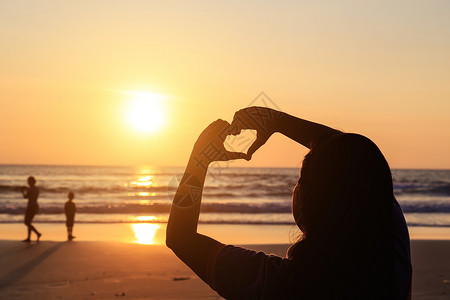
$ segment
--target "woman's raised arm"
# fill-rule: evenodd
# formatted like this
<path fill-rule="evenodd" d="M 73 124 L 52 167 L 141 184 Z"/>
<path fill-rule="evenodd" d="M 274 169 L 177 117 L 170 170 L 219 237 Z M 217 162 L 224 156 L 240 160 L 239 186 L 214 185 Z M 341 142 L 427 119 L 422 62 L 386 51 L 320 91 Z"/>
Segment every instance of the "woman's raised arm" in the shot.
<path fill-rule="evenodd" d="M 197 227 L 200 210 L 201 200 L 204 183 L 209 164 L 214 161 L 225 161 L 244 157 L 243 153 L 230 152 L 225 149 L 223 143 L 229 132 L 230 123 L 222 120 L 217 120 L 209 125 L 201 134 L 195 144 L 185 171 L 173 200 L 167 227 L 166 242 L 167 246 L 203 280 L 208 282 L 207 273 L 207 267 L 208 259 L 215 249 L 219 249 L 222 244 L 215 240 L 206 236 L 197 233 Z"/>

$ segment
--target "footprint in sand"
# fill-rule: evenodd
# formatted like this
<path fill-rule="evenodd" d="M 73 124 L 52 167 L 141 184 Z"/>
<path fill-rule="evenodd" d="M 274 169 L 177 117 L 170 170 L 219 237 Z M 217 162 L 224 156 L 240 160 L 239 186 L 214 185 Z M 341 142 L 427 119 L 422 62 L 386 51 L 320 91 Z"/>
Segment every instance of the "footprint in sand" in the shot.
<path fill-rule="evenodd" d="M 70 286 L 70 282 L 67 281 L 65 282 L 52 283 L 48 285 L 48 286 L 52 288 L 59 288 L 66 287 Z"/>
<path fill-rule="evenodd" d="M 176 277 L 172 279 L 174 280 L 172 281 L 181 281 L 188 280 L 191 278 L 189 277 Z"/>

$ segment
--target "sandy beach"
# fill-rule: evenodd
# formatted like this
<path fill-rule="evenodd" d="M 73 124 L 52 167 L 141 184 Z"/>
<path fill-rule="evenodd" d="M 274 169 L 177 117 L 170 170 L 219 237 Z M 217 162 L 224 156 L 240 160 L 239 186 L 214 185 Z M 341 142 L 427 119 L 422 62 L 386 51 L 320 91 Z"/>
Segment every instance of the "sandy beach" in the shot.
<path fill-rule="evenodd" d="M 155 239 L 155 244 L 149 245 L 140 244 L 131 238 L 127 241 L 114 242 L 101 239 L 97 241 L 87 241 L 85 237 L 73 242 L 67 242 L 60 238 L 50 242 L 48 234 L 46 239 L 40 242 L 25 243 L 7 238 L 0 240 L 0 299 L 7 299 L 145 299 L 220 299 L 220 297 L 205 284 L 168 249 L 160 243 L 159 237 Z M 413 299 L 450 299 L 450 240 L 416 240 L 411 241 L 413 266 Z M 284 256 L 288 245 L 284 244 L 254 244 L 247 247 Z M 223 233 L 222 240 L 231 239 L 232 232 L 237 229 L 230 226 L 228 232 L 222 228 Z M 2 225 L 2 236 L 6 236 L 4 229 L 24 229 L 15 224 Z M 95 232 L 101 235 L 102 225 L 90 226 L 91 235 Z M 126 232 L 126 223 L 109 229 L 122 228 Z M 84 231 L 78 226 L 78 234 Z M 206 231 L 218 229 L 206 227 Z M 58 228 L 54 225 L 49 227 Z M 120 231 L 116 237 L 120 236 Z"/>

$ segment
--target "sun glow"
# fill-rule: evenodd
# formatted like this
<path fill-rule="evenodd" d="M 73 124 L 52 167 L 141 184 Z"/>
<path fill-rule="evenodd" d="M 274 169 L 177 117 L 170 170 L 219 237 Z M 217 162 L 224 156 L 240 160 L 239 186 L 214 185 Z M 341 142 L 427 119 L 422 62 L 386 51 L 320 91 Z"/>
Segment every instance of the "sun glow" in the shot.
<path fill-rule="evenodd" d="M 131 225 L 134 232 L 136 238 L 135 242 L 141 244 L 155 244 L 155 235 L 157 231 L 160 227 L 160 225 L 154 224 L 149 224 L 146 223 L 142 224 L 133 224 Z"/>
<path fill-rule="evenodd" d="M 128 92 L 129 99 L 130 103 L 127 112 L 127 119 L 130 125 L 136 130 L 143 133 L 155 132 L 163 126 L 165 122 L 165 112 L 163 104 L 164 97 L 159 94 L 144 92 L 137 92 Z"/>

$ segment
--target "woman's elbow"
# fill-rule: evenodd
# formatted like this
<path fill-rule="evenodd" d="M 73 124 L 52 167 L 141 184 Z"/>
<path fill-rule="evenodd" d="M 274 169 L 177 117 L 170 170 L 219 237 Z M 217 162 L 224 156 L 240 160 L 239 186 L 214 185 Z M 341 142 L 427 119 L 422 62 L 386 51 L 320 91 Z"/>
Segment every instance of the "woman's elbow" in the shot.
<path fill-rule="evenodd" d="M 167 226 L 166 231 L 166 238 L 165 242 L 167 247 L 171 249 L 172 249 L 173 246 L 175 242 L 175 238 L 173 233 L 169 226 Z"/>
<path fill-rule="evenodd" d="M 168 227 L 166 231 L 166 246 L 176 253 L 178 249 L 180 249 L 182 246 L 183 240 L 180 236 L 176 231 L 172 230 Z"/>
<path fill-rule="evenodd" d="M 168 231 L 166 235 L 166 240 L 165 242 L 167 247 L 173 250 L 176 244 L 176 241 L 172 235 L 168 234 Z"/>
<path fill-rule="evenodd" d="M 182 252 L 192 244 L 195 237 L 192 234 L 184 232 L 183 233 L 179 232 L 174 232 L 170 230 L 167 230 L 166 235 L 166 246 L 172 250 L 177 255 Z"/>

